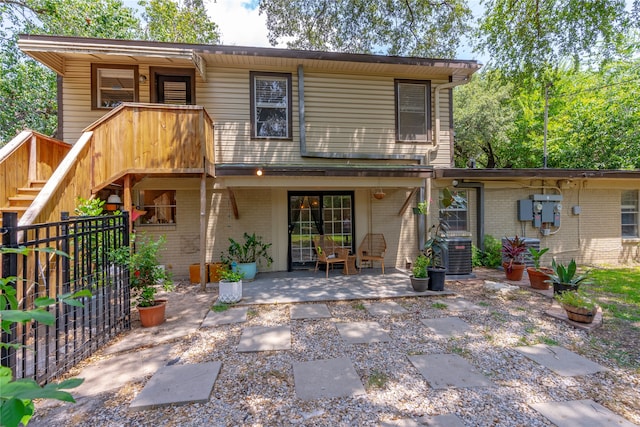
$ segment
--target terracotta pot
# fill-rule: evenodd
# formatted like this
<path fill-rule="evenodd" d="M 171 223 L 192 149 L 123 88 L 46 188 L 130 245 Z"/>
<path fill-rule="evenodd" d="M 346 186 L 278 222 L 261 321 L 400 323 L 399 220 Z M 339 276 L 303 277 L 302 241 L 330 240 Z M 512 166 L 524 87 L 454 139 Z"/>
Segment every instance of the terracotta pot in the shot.
<path fill-rule="evenodd" d="M 506 279 L 512 281 L 518 281 L 522 280 L 523 275 L 525 267 L 525 264 L 512 263 L 510 267 L 508 262 L 504 262 L 502 265 L 504 269 L 506 275 Z"/>
<path fill-rule="evenodd" d="M 580 307 L 576 307 L 565 304 L 562 305 L 566 312 L 568 318 L 573 321 L 581 323 L 592 323 L 594 319 L 597 312 L 597 307 L 590 309 Z"/>
<path fill-rule="evenodd" d="M 545 281 L 549 279 L 549 274 L 553 273 L 552 269 L 546 268 L 541 268 L 537 270 L 533 267 L 527 267 L 527 271 L 530 283 L 531 284 L 531 288 L 541 290 L 546 290 L 550 288 L 550 283 Z"/>
<path fill-rule="evenodd" d="M 161 324 L 165 321 L 165 312 L 167 300 L 155 300 L 155 305 L 148 307 L 138 307 L 139 314 L 141 323 L 143 327 L 150 327 L 157 326 Z"/>
<path fill-rule="evenodd" d="M 209 276 L 208 281 L 213 283 L 218 282 L 220 281 L 220 277 L 221 273 L 227 269 L 227 265 L 223 263 L 217 262 L 215 263 L 208 264 L 208 274 Z"/>

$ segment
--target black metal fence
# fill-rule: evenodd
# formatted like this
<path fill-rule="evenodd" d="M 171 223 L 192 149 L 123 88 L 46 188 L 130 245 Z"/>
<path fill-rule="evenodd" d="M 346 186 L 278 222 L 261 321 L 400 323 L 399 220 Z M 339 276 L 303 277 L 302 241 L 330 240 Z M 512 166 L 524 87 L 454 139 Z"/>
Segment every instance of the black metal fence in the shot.
<path fill-rule="evenodd" d="M 1 274 L 3 278 L 15 277 L 11 281 L 16 290 L 20 310 L 34 309 L 34 300 L 39 297 L 54 297 L 67 293 L 88 289 L 93 296 L 81 299 L 84 307 L 77 307 L 61 303 L 52 304 L 46 309 L 55 315 L 55 324 L 50 326 L 35 322 L 13 325 L 10 333 L 2 332 L 2 342 L 12 346 L 2 346 L 0 358 L 1 365 L 12 368 L 15 378 L 31 378 L 42 384 L 61 375 L 80 361 L 89 356 L 119 333 L 130 328 L 130 293 L 128 283 L 128 270 L 120 265 L 114 265 L 109 259 L 110 252 L 119 247 L 129 245 L 129 225 L 128 214 L 118 215 L 76 217 L 71 218 L 64 213 L 60 222 L 18 227 L 16 213 L 3 213 L 2 248 L 13 248 L 24 247 L 29 249 L 26 254 L 2 253 Z M 42 248 L 52 248 L 57 251 L 46 250 Z"/>

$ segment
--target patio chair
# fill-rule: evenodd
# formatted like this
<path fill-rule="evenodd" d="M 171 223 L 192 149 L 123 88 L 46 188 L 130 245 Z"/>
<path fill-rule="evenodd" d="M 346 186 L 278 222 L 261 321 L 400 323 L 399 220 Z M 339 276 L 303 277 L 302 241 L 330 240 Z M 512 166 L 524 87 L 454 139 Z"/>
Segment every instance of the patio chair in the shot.
<path fill-rule="evenodd" d="M 382 274 L 384 274 L 384 258 L 387 247 L 385 239 L 383 234 L 378 234 L 369 233 L 365 237 L 358 248 L 359 268 L 361 272 L 363 262 L 368 261 L 373 269 L 373 262 L 378 260 L 381 264 Z"/>
<path fill-rule="evenodd" d="M 348 249 L 343 248 L 336 244 L 330 236 L 320 235 L 314 237 L 313 241 L 316 253 L 316 265 L 314 271 L 318 271 L 320 262 L 326 264 L 326 278 L 328 278 L 329 268 L 333 269 L 333 264 L 338 263 L 347 263 Z"/>

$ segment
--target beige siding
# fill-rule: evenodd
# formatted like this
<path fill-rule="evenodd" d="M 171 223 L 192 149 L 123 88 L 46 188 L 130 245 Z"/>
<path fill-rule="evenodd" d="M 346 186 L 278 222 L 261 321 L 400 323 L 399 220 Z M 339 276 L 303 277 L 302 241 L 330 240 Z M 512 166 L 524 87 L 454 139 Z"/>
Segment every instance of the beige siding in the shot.
<path fill-rule="evenodd" d="M 300 148 L 297 70 L 257 64 L 251 68 L 231 68 L 209 67 L 206 82 L 196 72 L 196 103 L 205 107 L 215 123 L 217 162 L 249 163 L 330 163 L 325 159 L 301 159 Z M 438 148 L 430 144 L 400 144 L 395 142 L 394 76 L 379 77 L 305 72 L 305 99 L 307 150 L 311 152 L 351 153 L 359 152 L 364 154 L 421 156 L 429 153 L 427 162 L 436 166 L 449 166 L 451 154 L 449 136 L 449 102 L 448 91 L 443 91 L 440 102 L 441 129 Z M 249 74 L 252 70 L 292 73 L 292 140 L 251 140 L 250 119 Z M 84 128 L 105 114 L 108 110 L 91 110 L 91 62 L 77 60 L 67 60 L 63 94 L 64 136 L 66 141 L 75 142 Z M 149 102 L 149 79 L 139 85 L 139 102 Z M 139 74 L 149 76 L 149 63 L 139 63 Z M 403 163 L 416 163 L 416 160 L 404 160 Z M 445 81 L 433 81 L 434 86 Z M 434 129 L 435 117 L 431 118 Z"/>

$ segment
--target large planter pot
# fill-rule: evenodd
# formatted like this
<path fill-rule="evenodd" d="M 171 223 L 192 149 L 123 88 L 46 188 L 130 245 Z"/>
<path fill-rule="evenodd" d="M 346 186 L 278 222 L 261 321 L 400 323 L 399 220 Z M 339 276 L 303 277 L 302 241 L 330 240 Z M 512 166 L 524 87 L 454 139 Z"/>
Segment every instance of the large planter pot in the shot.
<path fill-rule="evenodd" d="M 166 308 L 167 300 L 156 300 L 155 305 L 148 307 L 138 307 L 139 314 L 141 323 L 143 327 L 150 327 L 157 326 L 161 324 L 165 321 L 165 312 Z"/>
<path fill-rule="evenodd" d="M 541 268 L 538 270 L 532 267 L 527 267 L 527 272 L 532 289 L 545 290 L 549 289 L 550 283 L 546 281 L 549 280 L 549 275 L 553 273 L 552 269 L 545 268 Z"/>
<path fill-rule="evenodd" d="M 208 281 L 212 283 L 219 282 L 221 277 L 221 272 L 225 270 L 227 268 L 226 264 L 217 262 L 215 263 L 208 264 L 208 273 L 209 277 Z"/>
<path fill-rule="evenodd" d="M 597 307 L 590 309 L 579 307 L 572 306 L 567 304 L 562 304 L 562 305 L 566 312 L 568 318 L 573 321 L 581 323 L 592 323 L 594 319 L 597 312 Z"/>
<path fill-rule="evenodd" d="M 518 281 L 522 280 L 523 275 L 525 267 L 525 264 L 521 264 L 513 263 L 510 266 L 508 262 L 505 262 L 502 264 L 506 275 L 506 279 L 512 281 Z"/>
<path fill-rule="evenodd" d="M 235 303 L 239 302 L 242 298 L 242 280 L 235 282 L 220 280 L 219 285 L 219 291 L 218 302 L 229 304 Z"/>
<path fill-rule="evenodd" d="M 423 278 L 418 278 L 412 275 L 410 277 L 411 284 L 414 291 L 419 292 L 423 292 L 429 289 L 428 284 L 429 286 L 429 277 Z"/>
<path fill-rule="evenodd" d="M 428 290 L 437 291 L 443 291 L 444 289 L 446 274 L 446 268 L 428 268 L 427 270 L 429 279 Z"/>
<path fill-rule="evenodd" d="M 554 282 L 553 285 L 554 294 L 558 294 L 567 291 L 577 291 L 580 285 L 563 283 L 558 283 Z"/>
<path fill-rule="evenodd" d="M 243 279 L 248 280 L 252 280 L 255 278 L 257 271 L 257 262 L 251 263 L 237 263 L 235 267 L 234 266 L 234 271 L 238 272 L 243 273 Z"/>

